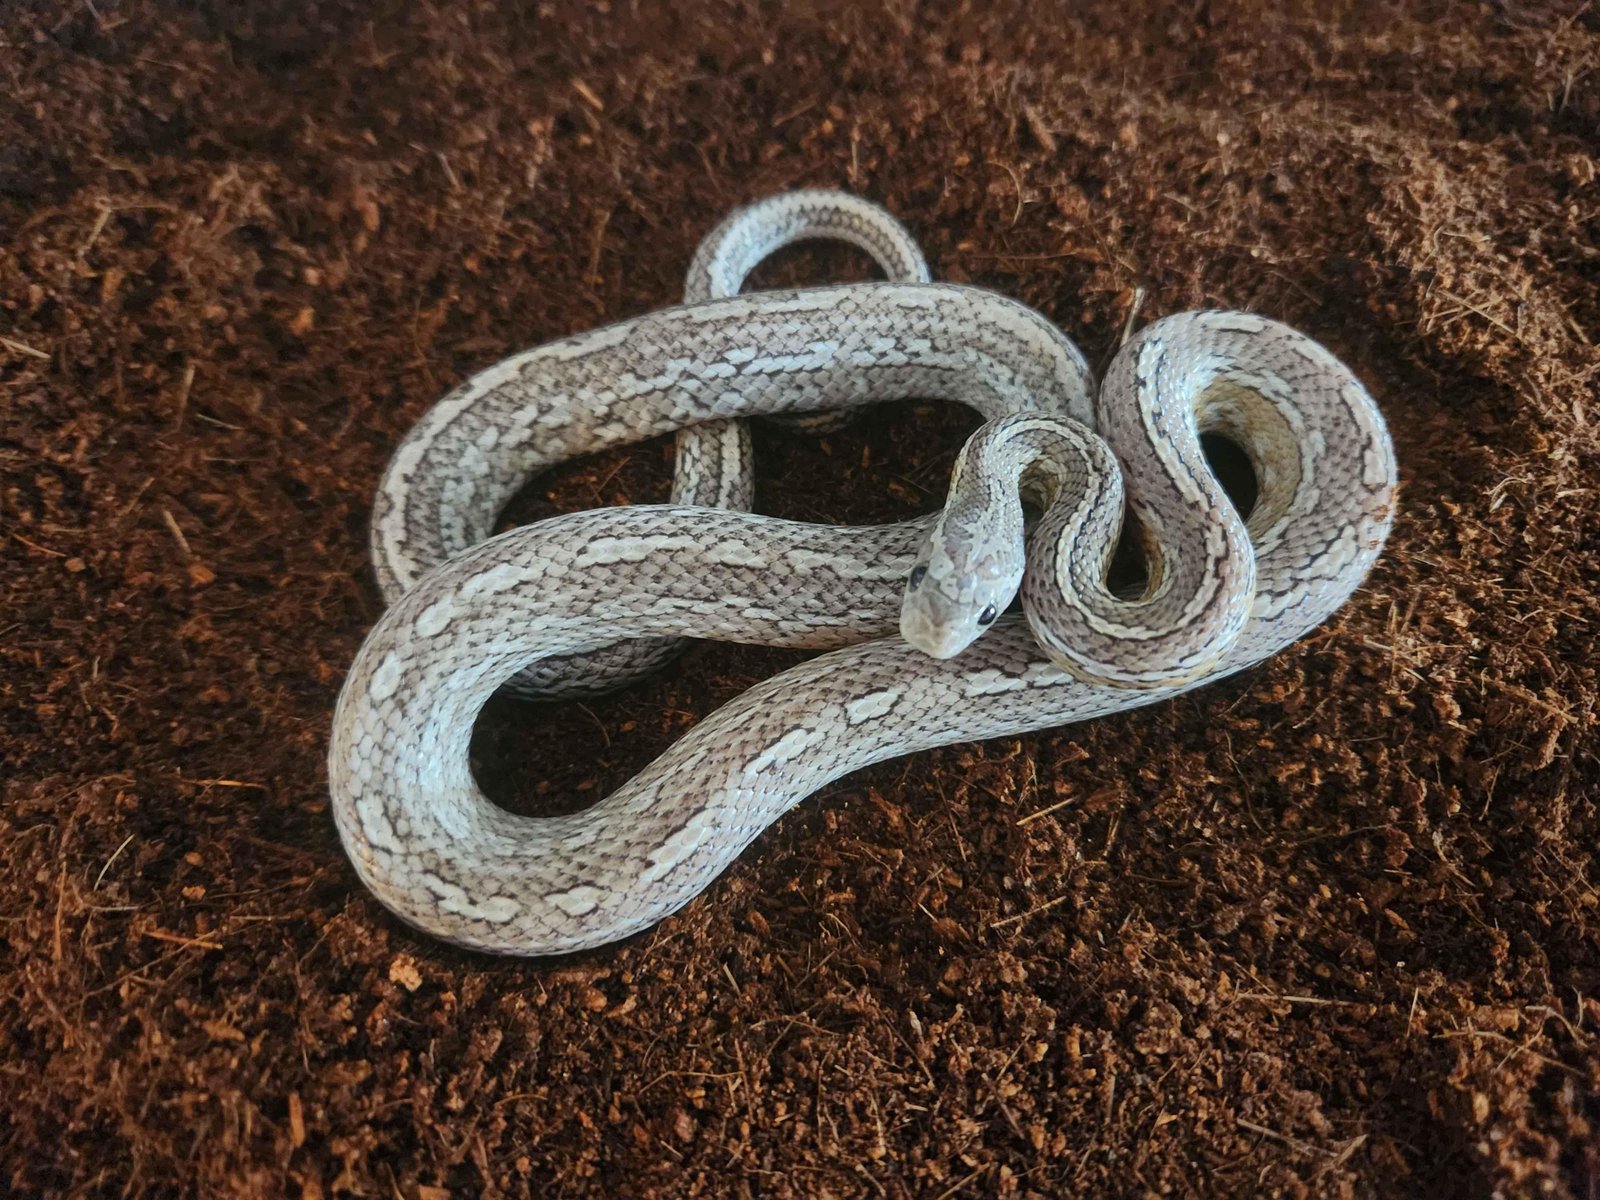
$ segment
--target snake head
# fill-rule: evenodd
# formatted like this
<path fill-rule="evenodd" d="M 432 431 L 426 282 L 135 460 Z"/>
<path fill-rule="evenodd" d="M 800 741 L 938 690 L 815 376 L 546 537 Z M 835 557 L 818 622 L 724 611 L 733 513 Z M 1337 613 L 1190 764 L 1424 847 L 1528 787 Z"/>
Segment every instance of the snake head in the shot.
<path fill-rule="evenodd" d="M 948 659 L 960 653 L 995 621 L 1011 602 L 1021 584 L 1024 562 L 1023 547 L 1019 536 L 1014 546 L 989 544 L 974 550 L 969 539 L 946 536 L 936 527 L 927 549 L 908 576 L 902 607 L 900 627 L 904 641 L 935 658 Z"/>

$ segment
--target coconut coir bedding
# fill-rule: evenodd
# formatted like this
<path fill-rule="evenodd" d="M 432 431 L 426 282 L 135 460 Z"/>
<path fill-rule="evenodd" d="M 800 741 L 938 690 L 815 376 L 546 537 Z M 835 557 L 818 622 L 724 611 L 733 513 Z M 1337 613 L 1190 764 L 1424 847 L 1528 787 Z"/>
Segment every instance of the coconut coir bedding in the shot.
<path fill-rule="evenodd" d="M 1600 1193 L 1600 912 L 1593 636 L 1600 508 L 1594 428 L 1600 313 L 1600 9 L 1585 5 L 889 5 L 638 5 L 58 2 L 11 4 L 0 59 L 0 718 L 6 773 L 0 863 L 0 1191 L 55 1196 L 939 1196 L 1184 1195 L 1592 1197 Z M 554 963 L 501 962 L 451 951 L 401 927 L 362 891 L 343 858 L 325 802 L 324 745 L 340 677 L 379 610 L 363 529 L 379 470 L 409 424 L 456 381 L 512 351 L 674 301 L 696 240 L 737 203 L 800 185 L 839 185 L 885 203 L 918 233 L 938 277 L 996 288 L 1049 314 L 1103 367 L 1127 325 L 1196 306 L 1248 307 L 1303 328 L 1355 367 L 1391 419 L 1405 481 L 1396 533 L 1370 582 L 1328 628 L 1260 668 L 1172 703 L 1079 728 L 923 754 L 847 778 L 783 819 L 688 911 L 624 945 Z M 716 706 L 795 656 L 703 644 L 655 682 L 585 706 L 492 705 L 479 726 L 476 769 L 497 800 L 521 812 L 560 812 L 597 799 Z M 764 511 L 837 522 L 894 519 L 936 505 L 970 414 L 905 403 L 822 439 L 764 427 L 758 442 Z M 666 497 L 671 448 L 656 442 L 579 463 L 529 487 L 509 519 Z M 849 252 L 791 253 L 760 282 L 862 278 L 869 266 Z"/>

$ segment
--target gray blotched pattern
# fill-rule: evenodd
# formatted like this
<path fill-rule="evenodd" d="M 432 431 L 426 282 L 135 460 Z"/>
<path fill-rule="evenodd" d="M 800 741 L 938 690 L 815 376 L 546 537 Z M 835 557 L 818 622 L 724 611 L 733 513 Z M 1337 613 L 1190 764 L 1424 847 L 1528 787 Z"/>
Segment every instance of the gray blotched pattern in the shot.
<path fill-rule="evenodd" d="M 687 274 L 683 300 L 690 304 L 738 295 L 748 277 L 764 259 L 785 246 L 813 238 L 850 244 L 868 253 L 891 282 L 928 282 L 931 276 L 919 246 L 909 232 L 884 208 L 843 192 L 809 188 L 766 198 L 735 211 L 701 241 Z M 746 420 L 736 419 L 688 426 L 678 432 L 671 503 L 747 511 L 754 507 L 756 485 L 751 436 Z M 511 680 L 511 690 L 533 697 L 578 696 L 611 690 L 661 668 L 679 651 L 683 640 L 635 638 L 565 658 L 544 660 L 537 672 L 520 675 Z M 836 427 L 853 414 L 849 409 L 778 418 L 820 433 Z"/>
<path fill-rule="evenodd" d="M 865 283 L 744 295 L 655 312 L 513 356 L 473 377 L 430 410 L 399 446 L 380 485 L 372 522 L 372 551 L 381 588 L 392 603 L 428 569 L 488 536 L 498 512 L 528 477 L 573 456 L 712 421 L 755 414 L 807 412 L 895 399 L 930 398 L 964 402 L 989 419 L 1015 412 L 1052 412 L 1092 423 L 1092 374 L 1075 346 L 1037 313 L 1014 301 L 978 289 L 936 284 Z M 519 689 L 554 695 L 570 687 L 575 665 L 557 658 L 520 674 Z"/>
<path fill-rule="evenodd" d="M 330 752 L 330 793 L 344 844 L 365 884 L 406 921 L 459 944 L 501 953 L 548 954 L 603 944 L 661 920 L 701 891 L 774 819 L 827 782 L 870 763 L 934 746 L 1055 726 L 1155 702 L 1253 664 L 1304 635 L 1345 602 L 1377 557 L 1390 525 L 1397 474 L 1385 423 L 1360 383 L 1322 347 L 1284 326 L 1244 313 L 1191 313 L 1155 322 L 1123 348 L 1096 398 L 1081 354 L 1043 318 L 1013 301 L 967 287 L 881 283 L 742 296 L 656 313 L 530 351 L 480 373 L 430 411 L 397 451 L 374 510 L 373 547 L 386 592 L 406 592 L 370 633 L 340 694 Z M 991 418 L 1031 412 L 1092 421 L 1121 461 L 1127 496 L 1155 553 L 1149 594 L 1092 611 L 1073 601 L 1073 561 L 1102 562 L 1113 488 L 1064 489 L 1034 536 L 1023 594 L 1035 622 L 1054 603 L 1106 640 L 1099 664 L 1113 681 L 1083 679 L 1052 664 L 1023 620 L 1003 617 L 963 655 L 939 661 L 892 637 L 906 577 L 940 518 L 865 529 L 810 525 L 678 505 L 604 510 L 555 518 L 478 544 L 504 501 L 531 473 L 576 454 L 715 419 L 906 397 L 958 399 Z M 794 646 L 842 647 L 772 678 L 714 713 L 616 793 L 581 814 L 520 818 L 492 805 L 471 780 L 467 754 L 473 722 L 485 698 L 522 668 L 624 637 L 685 635 Z M 1233 438 L 1252 459 L 1260 493 L 1242 533 L 1200 453 L 1196 434 L 1210 430 Z M 1139 658 L 1181 628 L 1201 631 L 1192 679 L 1153 684 Z M 950 506 L 972 505 L 987 479 L 970 475 Z M 1230 598 L 1254 573 L 1242 623 Z"/>

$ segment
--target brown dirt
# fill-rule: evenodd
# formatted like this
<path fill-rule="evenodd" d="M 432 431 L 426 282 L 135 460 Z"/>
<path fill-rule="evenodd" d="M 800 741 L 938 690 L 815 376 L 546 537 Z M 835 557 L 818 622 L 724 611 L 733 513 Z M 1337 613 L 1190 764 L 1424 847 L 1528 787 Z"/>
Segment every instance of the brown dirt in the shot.
<path fill-rule="evenodd" d="M 563 1196 L 1600 1195 L 1600 942 L 1594 635 L 1600 519 L 1594 427 L 1600 310 L 1600 10 L 1591 5 L 1179 6 L 1128 0 L 1048 15 L 1035 6 L 703 4 L 670 21 L 647 5 L 557 6 L 12 1 L 0 33 L 0 537 L 0 726 L 7 769 L 0 882 L 0 1189 L 35 1195 Z M 625 945 L 557 963 L 498 962 L 446 950 L 391 921 L 347 869 L 326 806 L 323 755 L 335 690 L 379 604 L 363 554 L 368 499 L 396 439 L 451 384 L 510 351 L 673 301 L 696 239 L 736 203 L 799 184 L 839 184 L 888 203 L 921 237 L 939 277 L 984 284 L 1042 308 L 1103 364 L 1143 288 L 1141 319 L 1204 304 L 1259 309 L 1321 338 L 1365 377 L 1391 419 L 1407 484 L 1394 540 L 1368 585 L 1329 629 L 1252 673 L 1174 703 L 1083 728 L 926 754 L 851 777 L 780 822 L 691 910 Z M 580 710 L 494 706 L 479 735 L 481 776 L 527 812 L 595 797 L 786 655 L 703 646 L 659 682 Z M 825 441 L 761 431 L 766 510 L 863 521 L 931 507 L 968 417 L 905 404 Z M 655 445 L 579 465 L 533 488 L 520 514 L 665 496 L 666 449 Z M 797 256 L 772 279 L 862 270 L 854 258 Z"/>

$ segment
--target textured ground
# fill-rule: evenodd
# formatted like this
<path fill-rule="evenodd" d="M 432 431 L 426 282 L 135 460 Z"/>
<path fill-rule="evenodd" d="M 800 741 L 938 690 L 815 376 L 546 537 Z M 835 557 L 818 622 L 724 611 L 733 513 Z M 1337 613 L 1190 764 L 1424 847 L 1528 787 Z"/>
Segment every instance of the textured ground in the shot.
<path fill-rule="evenodd" d="M 533 1196 L 1600 1195 L 1600 890 L 1593 630 L 1600 536 L 1594 427 L 1600 334 L 1600 9 L 1585 4 L 1260 6 L 1120 0 L 1047 16 L 1039 6 L 693 4 L 669 21 L 647 5 L 55 2 L 12 3 L 0 28 L 0 725 L 6 777 L 0 821 L 0 1191 L 57 1196 Z M 1391 549 L 1355 602 L 1321 635 L 1253 672 L 1170 705 L 1077 729 L 926 754 L 846 779 L 781 822 L 688 912 L 624 946 L 552 964 L 494 962 L 444 949 L 401 928 L 362 892 L 342 857 L 326 804 L 323 753 L 336 688 L 379 604 L 363 553 L 368 498 L 396 439 L 451 384 L 510 351 L 673 301 L 696 240 L 736 203 L 799 184 L 839 184 L 889 204 L 920 236 L 938 277 L 987 285 L 1041 308 L 1104 364 L 1126 323 L 1205 304 L 1253 308 L 1306 329 L 1355 366 L 1391 417 L 1406 483 Z M 790 659 L 773 652 L 702 646 L 659 682 L 581 709 L 494 707 L 480 728 L 480 775 L 504 802 L 534 813 L 593 799 L 722 701 Z M 883 519 L 931 507 L 969 417 L 905 404 L 825 441 L 765 429 L 759 445 L 766 511 L 844 520 Z M 529 489 L 519 515 L 665 496 L 665 446 L 583 463 Z M 797 255 L 768 279 L 860 275 L 851 255 Z"/>

